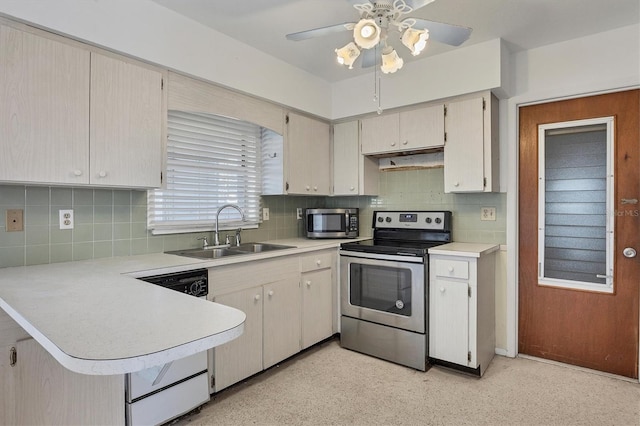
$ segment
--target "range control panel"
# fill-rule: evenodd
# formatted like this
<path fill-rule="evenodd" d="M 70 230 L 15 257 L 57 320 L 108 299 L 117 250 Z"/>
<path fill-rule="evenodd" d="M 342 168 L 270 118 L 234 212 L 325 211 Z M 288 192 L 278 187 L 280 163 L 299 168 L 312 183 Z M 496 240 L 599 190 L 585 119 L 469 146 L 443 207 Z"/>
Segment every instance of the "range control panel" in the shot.
<path fill-rule="evenodd" d="M 451 212 L 447 211 L 375 211 L 373 219 L 373 227 L 377 229 L 382 229 L 386 228 L 393 229 L 403 228 L 408 229 L 417 229 L 446 231 L 450 230 Z"/>

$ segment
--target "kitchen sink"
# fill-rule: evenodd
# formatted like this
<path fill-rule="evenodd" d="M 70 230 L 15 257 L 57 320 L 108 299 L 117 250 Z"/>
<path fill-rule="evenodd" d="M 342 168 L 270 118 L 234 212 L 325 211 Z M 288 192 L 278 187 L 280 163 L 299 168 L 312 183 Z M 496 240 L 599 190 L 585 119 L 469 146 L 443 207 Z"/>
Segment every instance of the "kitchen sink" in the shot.
<path fill-rule="evenodd" d="M 168 254 L 204 259 L 216 259 L 230 256 L 266 252 L 291 248 L 296 248 L 292 246 L 264 243 L 243 243 L 239 246 L 235 246 L 208 248 L 204 249 L 199 248 L 170 251 L 166 252 Z"/>

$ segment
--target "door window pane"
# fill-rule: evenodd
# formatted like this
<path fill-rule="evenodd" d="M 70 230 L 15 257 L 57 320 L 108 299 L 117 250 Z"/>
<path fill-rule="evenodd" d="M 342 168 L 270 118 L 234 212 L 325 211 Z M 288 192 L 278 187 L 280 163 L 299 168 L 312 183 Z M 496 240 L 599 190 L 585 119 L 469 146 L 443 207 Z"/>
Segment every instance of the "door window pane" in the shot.
<path fill-rule="evenodd" d="M 539 284 L 602 291 L 612 291 L 612 257 L 613 219 L 610 210 L 612 191 L 612 153 L 611 118 L 540 126 L 539 155 L 540 166 L 539 207 Z"/>

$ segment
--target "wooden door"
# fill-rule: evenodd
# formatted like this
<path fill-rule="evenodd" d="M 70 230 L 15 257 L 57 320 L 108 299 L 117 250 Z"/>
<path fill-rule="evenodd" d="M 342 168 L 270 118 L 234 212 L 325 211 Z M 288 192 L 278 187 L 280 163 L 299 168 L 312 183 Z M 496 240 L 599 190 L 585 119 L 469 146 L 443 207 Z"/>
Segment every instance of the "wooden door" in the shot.
<path fill-rule="evenodd" d="M 640 249 L 640 218 L 637 201 L 640 197 L 640 162 L 639 121 L 640 90 L 629 91 L 522 107 L 519 112 L 519 315 L 518 350 L 522 353 L 634 378 L 638 378 L 638 345 L 640 262 L 639 257 L 631 258 L 623 256 L 625 247 Z M 613 243 L 613 293 L 607 293 L 554 287 L 540 285 L 538 266 L 538 131 L 540 125 L 613 116 L 614 161 L 613 210 L 606 215 L 614 215 Z"/>

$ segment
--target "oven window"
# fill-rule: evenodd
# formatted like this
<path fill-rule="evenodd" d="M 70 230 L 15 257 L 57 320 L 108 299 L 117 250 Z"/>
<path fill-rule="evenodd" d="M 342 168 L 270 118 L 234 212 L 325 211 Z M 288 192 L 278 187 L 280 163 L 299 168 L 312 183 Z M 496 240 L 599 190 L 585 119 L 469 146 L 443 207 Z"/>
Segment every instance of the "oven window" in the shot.
<path fill-rule="evenodd" d="M 390 267 L 352 263 L 350 265 L 349 294 L 350 304 L 374 310 L 406 316 L 411 316 L 412 295 L 411 286 L 412 281 L 411 270 L 394 267 Z"/>
<path fill-rule="evenodd" d="M 345 214 L 314 214 L 312 217 L 312 229 L 309 231 L 318 232 L 345 232 Z"/>

